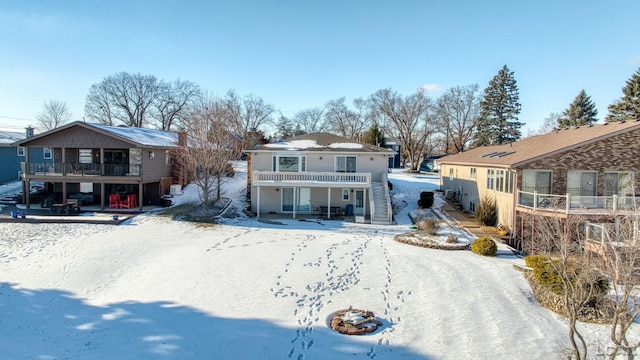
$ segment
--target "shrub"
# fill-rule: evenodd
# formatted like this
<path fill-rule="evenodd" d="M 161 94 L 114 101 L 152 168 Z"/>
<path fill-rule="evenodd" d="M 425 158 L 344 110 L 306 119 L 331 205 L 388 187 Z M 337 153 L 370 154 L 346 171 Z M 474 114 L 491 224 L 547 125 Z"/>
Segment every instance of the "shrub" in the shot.
<path fill-rule="evenodd" d="M 471 243 L 471 249 L 474 253 L 485 256 L 494 256 L 497 252 L 497 246 L 495 242 L 491 238 L 487 237 L 483 237 L 477 239 Z"/>
<path fill-rule="evenodd" d="M 446 244 L 447 243 L 453 244 L 458 242 L 458 235 L 455 235 L 450 233 L 447 238 L 446 240 Z"/>
<path fill-rule="evenodd" d="M 547 288 L 555 294 L 560 295 L 564 295 L 564 285 L 559 271 L 565 272 L 570 282 L 574 284 L 579 281 L 585 289 L 592 286 L 594 290 L 594 301 L 602 297 L 607 292 L 609 284 L 607 280 L 596 269 L 584 269 L 577 260 L 568 259 L 565 265 L 560 259 L 550 259 L 541 255 L 532 255 L 525 258 L 525 264 L 533 269 L 533 278 L 538 284 Z"/>
<path fill-rule="evenodd" d="M 421 230 L 425 231 L 427 234 L 432 235 L 436 235 L 439 230 L 441 226 L 441 224 L 439 220 L 428 218 L 426 218 L 417 224 L 417 227 Z"/>
<path fill-rule="evenodd" d="M 487 226 L 494 226 L 497 222 L 497 208 L 495 200 L 487 196 L 484 196 L 476 208 L 476 218 L 482 225 Z"/>

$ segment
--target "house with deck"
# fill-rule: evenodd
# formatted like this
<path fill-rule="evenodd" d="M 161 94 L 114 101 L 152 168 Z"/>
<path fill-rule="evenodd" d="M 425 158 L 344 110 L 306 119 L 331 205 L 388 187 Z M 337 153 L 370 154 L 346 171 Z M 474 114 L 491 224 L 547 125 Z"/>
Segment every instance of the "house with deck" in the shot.
<path fill-rule="evenodd" d="M 358 221 L 369 221 L 375 224 L 390 224 L 392 220 L 392 212 L 388 187 L 387 176 L 389 161 L 395 154 L 392 150 L 361 143 L 328 133 L 312 133 L 269 144 L 259 145 L 246 150 L 248 163 L 247 194 L 251 204 L 251 210 L 259 217 L 263 214 L 287 214 L 293 218 L 300 215 L 318 215 L 328 218 L 345 216 Z"/>
<path fill-rule="evenodd" d="M 65 202 L 70 199 L 81 200 L 83 205 L 93 204 L 105 208 L 126 208 L 142 210 L 143 205 L 157 205 L 161 203 L 161 196 L 170 193 L 171 185 L 185 182 L 180 176 L 180 170 L 173 160 L 181 136 L 177 133 L 167 132 L 152 129 L 114 126 L 79 122 L 70 123 L 58 128 L 14 142 L 13 146 L 24 149 L 24 159 L 21 165 L 23 188 L 29 189 L 32 181 L 45 183 L 46 192 L 53 202 Z M 30 148 L 49 148 L 51 160 L 45 162 L 31 156 Z M 34 199 L 30 196 L 24 196 L 23 202 L 29 208 L 32 203 L 40 203 L 44 199 Z"/>
<path fill-rule="evenodd" d="M 579 216 L 589 222 L 596 223 L 610 222 L 617 216 L 624 216 L 637 211 L 636 195 L 640 185 L 637 174 L 640 169 L 640 121 L 623 121 L 573 128 L 561 129 L 508 144 L 476 148 L 440 159 L 441 168 L 440 187 L 447 197 L 455 199 L 463 209 L 473 213 L 484 196 L 496 201 L 498 216 L 498 223 L 510 231 L 512 244 L 525 249 L 535 243 L 536 233 L 534 216 L 552 216 L 564 219 L 573 216 Z"/>

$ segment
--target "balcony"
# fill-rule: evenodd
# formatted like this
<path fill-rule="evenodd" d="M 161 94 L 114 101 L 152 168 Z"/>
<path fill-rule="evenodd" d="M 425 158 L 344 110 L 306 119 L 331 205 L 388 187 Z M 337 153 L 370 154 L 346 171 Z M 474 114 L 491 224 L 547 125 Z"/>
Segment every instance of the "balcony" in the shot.
<path fill-rule="evenodd" d="M 296 186 L 319 187 L 345 187 L 354 188 L 358 187 L 367 188 L 371 186 L 371 173 L 345 173 L 323 172 L 284 172 L 262 171 L 254 171 L 252 177 L 252 186 Z"/>
<path fill-rule="evenodd" d="M 518 191 L 517 206 L 535 211 L 542 211 L 569 214 L 598 215 L 602 215 L 615 213 L 622 214 L 635 212 L 640 206 L 640 199 L 633 196 L 620 196 L 616 195 L 608 196 L 580 196 L 567 194 L 563 195 L 547 194 L 542 194 L 535 192 L 530 192 Z"/>
<path fill-rule="evenodd" d="M 101 164 L 55 163 L 49 162 L 43 163 L 21 163 L 23 174 L 30 176 L 43 176 L 50 177 L 73 176 L 141 176 L 142 172 L 142 166 L 138 164 L 137 165 L 125 164 Z"/>

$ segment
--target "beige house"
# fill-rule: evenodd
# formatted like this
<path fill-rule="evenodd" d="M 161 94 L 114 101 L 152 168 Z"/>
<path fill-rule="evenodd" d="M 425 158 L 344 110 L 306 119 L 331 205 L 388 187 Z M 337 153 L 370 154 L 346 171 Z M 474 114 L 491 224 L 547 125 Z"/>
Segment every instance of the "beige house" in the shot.
<path fill-rule="evenodd" d="M 56 202 L 65 202 L 71 199 L 81 199 L 84 205 L 100 205 L 101 210 L 114 205 L 109 203 L 111 194 L 117 194 L 124 200 L 128 195 L 135 200 L 126 202 L 127 207 L 142 210 L 143 205 L 157 205 L 161 203 L 161 196 L 169 193 L 171 185 L 177 182 L 184 185 L 180 170 L 173 160 L 175 151 L 178 147 L 179 134 L 175 133 L 143 128 L 111 126 L 81 122 L 77 121 L 12 144 L 27 149 L 34 147 L 51 149 L 51 160 L 44 162 L 38 159 L 34 161 L 27 150 L 22 167 L 22 178 L 26 189 L 30 189 L 30 183 L 35 181 L 44 183 L 49 196 Z M 27 207 L 42 200 L 26 196 L 24 200 Z"/>
<path fill-rule="evenodd" d="M 499 224 L 508 228 L 512 234 L 512 240 L 520 247 L 524 242 L 535 239 L 535 226 L 530 219 L 533 214 L 565 218 L 578 215 L 597 221 L 610 217 L 611 213 L 622 214 L 635 210 L 635 195 L 639 186 L 637 173 L 640 169 L 640 121 L 627 121 L 564 129 L 533 137 L 509 144 L 476 148 L 456 155 L 450 155 L 439 160 L 441 167 L 440 185 L 446 196 L 456 199 L 465 210 L 474 212 L 484 195 L 496 200 Z"/>
<path fill-rule="evenodd" d="M 248 196 L 251 202 L 251 209 L 258 216 L 269 213 L 289 214 L 294 218 L 298 215 L 320 215 L 328 218 L 340 216 L 344 216 L 363 222 L 367 217 L 372 223 L 389 224 L 393 220 L 387 181 L 389 159 L 395 155 L 394 151 L 372 145 L 357 143 L 349 139 L 327 133 L 313 133 L 292 138 L 285 141 L 262 145 L 246 150 L 248 157 Z"/>

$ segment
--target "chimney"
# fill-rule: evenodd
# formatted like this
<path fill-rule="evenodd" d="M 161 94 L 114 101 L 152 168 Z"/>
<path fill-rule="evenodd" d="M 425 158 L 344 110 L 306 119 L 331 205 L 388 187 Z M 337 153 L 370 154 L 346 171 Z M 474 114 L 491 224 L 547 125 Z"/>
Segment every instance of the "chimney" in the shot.
<path fill-rule="evenodd" d="M 30 126 L 29 126 L 25 128 L 26 130 L 26 137 L 29 138 L 34 136 L 34 128 Z"/>

